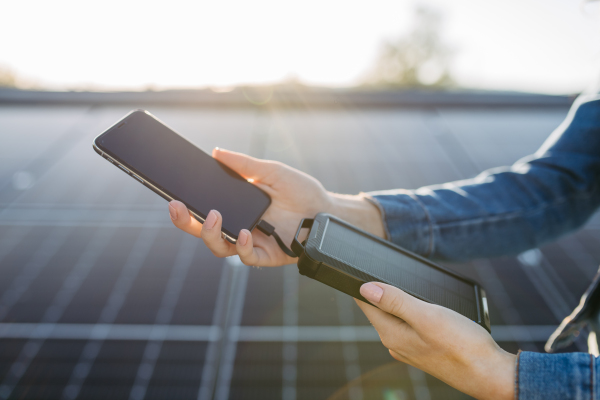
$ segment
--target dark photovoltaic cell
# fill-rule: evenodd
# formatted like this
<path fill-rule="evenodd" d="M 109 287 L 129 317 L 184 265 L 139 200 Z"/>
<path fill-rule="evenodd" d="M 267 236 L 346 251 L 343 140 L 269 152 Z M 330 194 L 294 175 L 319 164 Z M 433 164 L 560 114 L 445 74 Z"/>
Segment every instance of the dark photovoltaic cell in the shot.
<path fill-rule="evenodd" d="M 351 265 L 355 268 L 389 282 L 410 293 L 421 297 L 431 302 L 454 310 L 474 320 L 477 319 L 476 297 L 473 285 L 458 279 L 438 269 L 418 261 L 401 253 L 393 248 L 374 240 L 365 240 L 365 236 L 330 219 L 322 239 L 321 250 L 328 255 Z M 364 269 L 368 264 L 369 270 Z"/>

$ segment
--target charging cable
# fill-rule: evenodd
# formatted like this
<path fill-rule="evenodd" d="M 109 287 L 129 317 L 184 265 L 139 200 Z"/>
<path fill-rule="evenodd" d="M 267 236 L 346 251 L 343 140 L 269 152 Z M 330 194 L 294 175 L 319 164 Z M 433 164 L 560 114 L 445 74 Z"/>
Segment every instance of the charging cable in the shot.
<path fill-rule="evenodd" d="M 298 256 L 294 252 L 287 247 L 279 236 L 275 231 L 275 227 L 263 220 L 260 220 L 257 225 L 257 229 L 263 233 L 268 236 L 273 236 L 281 249 L 288 256 L 296 258 Z"/>

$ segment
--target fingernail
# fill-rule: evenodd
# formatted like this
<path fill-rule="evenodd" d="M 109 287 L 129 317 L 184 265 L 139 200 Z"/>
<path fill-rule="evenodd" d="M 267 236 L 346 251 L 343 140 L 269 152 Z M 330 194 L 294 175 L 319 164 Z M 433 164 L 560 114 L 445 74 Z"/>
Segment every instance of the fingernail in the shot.
<path fill-rule="evenodd" d="M 244 229 L 245 230 L 241 230 L 239 235 L 238 238 L 238 242 L 239 242 L 241 246 L 245 246 L 247 244 L 249 235 L 250 235 L 250 232 Z"/>
<path fill-rule="evenodd" d="M 215 225 L 217 221 L 217 215 L 215 211 L 213 210 L 211 210 L 208 215 L 203 226 L 208 230 L 212 229 Z"/>
<path fill-rule="evenodd" d="M 169 205 L 169 210 L 170 216 L 173 221 L 176 221 L 178 218 L 177 210 L 175 208 L 170 202 Z"/>
<path fill-rule="evenodd" d="M 372 283 L 366 283 L 361 286 L 360 291 L 361 295 L 366 299 L 373 303 L 377 303 L 380 301 L 383 294 L 383 289 L 380 287 Z"/>

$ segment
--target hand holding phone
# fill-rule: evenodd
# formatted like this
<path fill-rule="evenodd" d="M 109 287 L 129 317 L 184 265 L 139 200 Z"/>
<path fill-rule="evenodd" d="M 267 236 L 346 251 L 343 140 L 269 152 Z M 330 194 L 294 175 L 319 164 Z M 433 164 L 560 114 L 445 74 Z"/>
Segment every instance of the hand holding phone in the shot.
<path fill-rule="evenodd" d="M 141 110 L 130 113 L 94 140 L 94 150 L 114 165 L 170 202 L 169 209 L 174 224 L 179 228 L 202 239 L 215 255 L 222 257 L 238 254 L 244 264 L 259 266 L 278 266 L 295 263 L 296 259 L 288 256 L 281 250 L 274 237 L 269 237 L 252 228 L 262 219 L 274 226 L 285 244 L 291 244 L 298 223 L 304 218 L 311 218 L 320 212 L 329 212 L 381 237 L 385 235 L 382 219 L 377 208 L 360 196 L 345 196 L 327 192 L 318 180 L 302 172 L 278 162 L 259 160 L 243 154 L 219 149 L 214 149 L 211 157 L 176 133 L 146 111 Z"/>
<path fill-rule="evenodd" d="M 281 163 L 257 159 L 243 154 L 220 149 L 214 149 L 212 155 L 217 160 L 253 183 L 271 197 L 271 204 L 262 218 L 276 227 L 277 231 L 285 243 L 291 243 L 298 224 L 304 218 L 309 218 L 330 207 L 330 195 L 316 179 Z M 218 235 L 225 218 L 216 210 L 210 212 L 204 226 L 190 216 L 184 204 L 173 200 L 168 207 L 176 213 L 176 218 L 172 218 L 174 225 L 186 232 L 201 238 L 216 256 L 225 257 L 238 254 L 244 264 L 259 266 L 279 266 L 294 263 L 298 260 L 285 255 L 273 239 L 256 230 L 251 233 L 245 229 L 240 232 L 235 246 Z"/>

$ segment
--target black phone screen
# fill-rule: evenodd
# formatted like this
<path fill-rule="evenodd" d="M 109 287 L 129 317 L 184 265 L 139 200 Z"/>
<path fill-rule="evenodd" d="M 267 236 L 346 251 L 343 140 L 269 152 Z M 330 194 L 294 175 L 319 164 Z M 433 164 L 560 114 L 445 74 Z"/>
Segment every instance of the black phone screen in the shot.
<path fill-rule="evenodd" d="M 95 145 L 138 175 L 175 199 L 182 201 L 188 208 L 204 218 L 211 209 L 219 210 L 223 218 L 223 232 L 236 239 L 241 229 L 252 229 L 270 204 L 270 198 L 267 194 L 172 130 L 145 111 L 135 111 L 96 139 Z"/>

